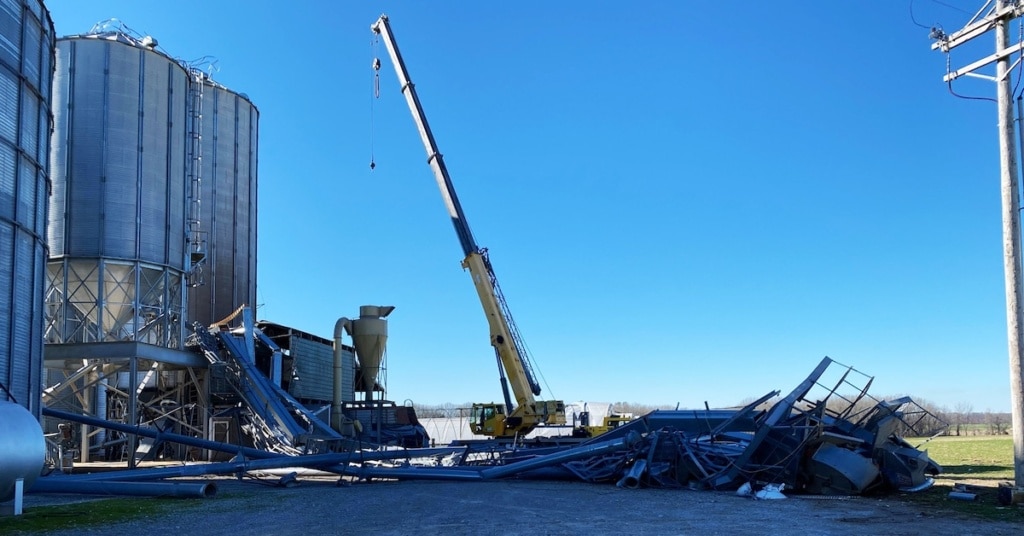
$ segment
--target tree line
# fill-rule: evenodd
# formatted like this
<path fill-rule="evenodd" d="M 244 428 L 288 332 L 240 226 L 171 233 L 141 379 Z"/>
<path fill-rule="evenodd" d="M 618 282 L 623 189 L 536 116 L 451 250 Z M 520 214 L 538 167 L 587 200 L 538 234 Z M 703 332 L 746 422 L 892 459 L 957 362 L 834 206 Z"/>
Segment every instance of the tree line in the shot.
<path fill-rule="evenodd" d="M 1011 414 L 1007 412 L 976 411 L 970 402 L 960 402 L 951 407 L 940 405 L 924 399 L 909 397 L 912 401 L 901 408 L 905 424 L 900 426 L 896 433 L 904 437 L 944 435 L 949 436 L 1006 435 L 1010 433 Z M 853 404 L 847 403 L 852 398 L 836 396 L 828 402 L 827 409 L 834 415 L 841 415 L 855 422 L 866 415 L 881 400 L 891 401 L 902 400 L 903 396 L 878 398 L 864 397 Z M 468 403 L 415 404 L 414 408 L 419 418 L 469 418 L 472 403 Z M 686 408 L 675 405 L 658 405 L 621 401 L 612 404 L 611 413 L 627 413 L 639 417 L 656 410 L 680 410 L 705 408 Z M 779 399 L 775 398 L 764 403 L 758 410 L 768 409 Z M 747 403 L 741 403 L 735 407 L 743 407 Z"/>

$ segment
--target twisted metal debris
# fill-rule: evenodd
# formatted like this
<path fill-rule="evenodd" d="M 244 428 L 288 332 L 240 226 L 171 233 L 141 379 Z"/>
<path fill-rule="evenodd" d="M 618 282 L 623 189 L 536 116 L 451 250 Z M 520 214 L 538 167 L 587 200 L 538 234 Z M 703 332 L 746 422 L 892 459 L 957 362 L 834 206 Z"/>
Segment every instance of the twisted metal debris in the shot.
<path fill-rule="evenodd" d="M 775 390 L 739 410 L 655 411 L 638 420 L 568 450 L 580 452 L 592 448 L 591 455 L 565 460 L 563 449 L 511 449 L 490 462 L 508 465 L 499 477 L 544 478 L 574 478 L 588 482 L 610 482 L 626 488 L 646 486 L 715 490 L 734 490 L 745 484 L 760 486 L 771 484 L 800 493 L 838 495 L 863 494 L 887 490 L 919 491 L 930 487 L 941 468 L 925 452 L 909 444 L 902 436 L 924 437 L 937 435 L 948 425 L 907 397 L 888 401 L 875 399 L 866 392 L 871 379 L 826 357 L 804 381 L 787 396 L 769 405 L 779 392 Z M 489 468 L 469 477 L 464 466 L 429 468 L 375 468 L 373 477 L 404 479 L 488 479 Z M 827 371 L 839 375 L 833 384 L 822 380 Z M 604 448 L 626 437 L 638 438 L 613 448 Z M 855 376 L 868 379 L 862 388 L 851 381 Z M 843 394 L 845 390 L 854 390 L 854 395 Z"/>
<path fill-rule="evenodd" d="M 948 425 L 907 397 L 881 401 L 868 395 L 869 377 L 826 357 L 800 385 L 786 396 L 773 402 L 780 392 L 774 391 L 739 409 L 656 411 L 607 433 L 571 446 L 543 447 L 495 443 L 433 449 L 358 450 L 314 455 L 287 455 L 279 449 L 265 450 L 248 448 L 161 433 L 158 438 L 237 454 L 234 462 L 205 464 L 37 480 L 36 492 L 53 492 L 58 489 L 108 493 L 112 482 L 143 481 L 214 474 L 237 474 L 267 468 L 313 468 L 360 480 L 385 479 L 480 481 L 508 478 L 574 479 L 596 483 L 614 483 L 623 488 L 655 487 L 715 490 L 762 487 L 811 494 L 852 495 L 891 490 L 919 491 L 931 486 L 941 467 L 902 437 L 927 437 L 939 434 Z M 136 493 L 166 493 L 167 486 L 154 485 L 135 488 Z M 102 421 L 60 412 L 59 417 L 104 426 Z M 210 497 L 210 489 L 189 488 L 180 493 Z M 864 387 L 854 384 L 855 377 L 865 379 Z"/>

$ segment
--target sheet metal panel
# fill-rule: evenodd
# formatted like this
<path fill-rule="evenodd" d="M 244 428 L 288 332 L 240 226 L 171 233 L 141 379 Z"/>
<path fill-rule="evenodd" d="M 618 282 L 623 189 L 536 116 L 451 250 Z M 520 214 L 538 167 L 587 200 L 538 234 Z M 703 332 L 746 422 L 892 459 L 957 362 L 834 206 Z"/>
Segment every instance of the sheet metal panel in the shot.
<path fill-rule="evenodd" d="M 291 337 L 289 343 L 295 379 L 289 382 L 288 393 L 297 398 L 330 402 L 333 397 L 333 348 L 328 345 L 298 337 Z M 349 384 L 353 375 L 349 374 Z"/>

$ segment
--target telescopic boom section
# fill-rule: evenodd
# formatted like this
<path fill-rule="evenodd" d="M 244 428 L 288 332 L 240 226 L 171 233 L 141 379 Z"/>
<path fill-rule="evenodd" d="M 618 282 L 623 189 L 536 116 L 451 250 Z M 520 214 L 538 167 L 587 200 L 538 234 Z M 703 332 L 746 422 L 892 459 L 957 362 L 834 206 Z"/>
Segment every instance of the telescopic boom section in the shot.
<path fill-rule="evenodd" d="M 386 15 L 382 15 L 371 28 L 373 32 L 380 35 L 389 53 L 401 86 L 401 90 L 406 99 L 426 150 L 428 161 L 437 182 L 465 255 L 469 255 L 479 249 L 472 235 L 440 152 L 421 106 L 413 84 L 410 79 L 402 57 L 395 41 Z"/>
<path fill-rule="evenodd" d="M 539 395 L 541 390 L 530 369 L 527 357 L 496 280 L 485 250 L 478 247 L 474 239 L 445 165 L 419 101 L 418 97 L 394 38 L 386 15 L 382 15 L 371 27 L 373 32 L 380 35 L 389 53 L 406 100 L 418 129 L 427 153 L 427 158 L 456 231 L 465 256 L 462 264 L 470 273 L 489 324 L 491 343 L 498 355 L 510 383 L 520 409 L 535 407 L 534 395 Z M 513 408 L 507 408 L 511 414 Z"/>

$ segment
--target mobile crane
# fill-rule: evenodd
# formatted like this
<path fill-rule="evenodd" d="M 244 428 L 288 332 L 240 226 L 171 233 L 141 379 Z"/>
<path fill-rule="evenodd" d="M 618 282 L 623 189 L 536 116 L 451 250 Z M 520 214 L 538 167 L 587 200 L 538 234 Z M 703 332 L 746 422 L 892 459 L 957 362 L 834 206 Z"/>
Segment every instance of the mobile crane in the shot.
<path fill-rule="evenodd" d="M 474 434 L 506 439 L 525 435 L 540 424 L 565 424 L 565 406 L 561 400 L 536 400 L 542 391 L 532 370 L 525 346 L 513 320 L 488 257 L 487 249 L 478 247 L 472 234 L 449 175 L 395 41 L 386 15 L 382 15 L 370 28 L 382 39 L 390 56 L 407 102 L 427 153 L 427 160 L 433 172 L 465 256 L 462 262 L 463 268 L 469 271 L 489 325 L 490 340 L 496 355 L 505 404 L 489 403 L 474 403 L 471 412 L 471 429 Z M 510 385 L 517 405 L 513 406 L 509 390 Z M 374 68 L 379 70 L 380 62 L 375 59 Z"/>

